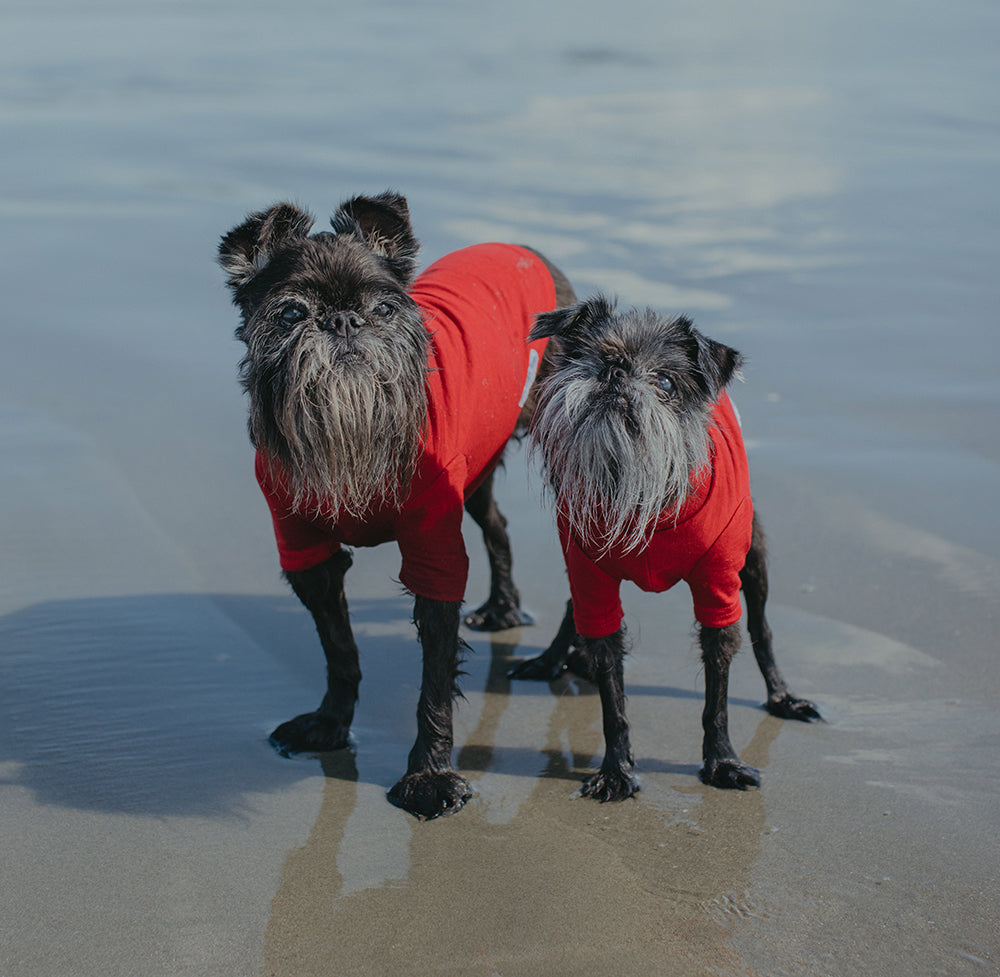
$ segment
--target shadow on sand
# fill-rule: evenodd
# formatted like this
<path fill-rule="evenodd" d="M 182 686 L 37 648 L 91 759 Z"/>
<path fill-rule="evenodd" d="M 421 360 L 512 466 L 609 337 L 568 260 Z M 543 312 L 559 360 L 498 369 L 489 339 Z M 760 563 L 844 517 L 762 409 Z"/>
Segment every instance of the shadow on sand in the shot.
<path fill-rule="evenodd" d="M 311 622 L 294 597 L 179 594 L 44 602 L 0 618 L 0 756 L 5 780 L 33 790 L 39 802 L 80 809 L 153 815 L 208 815 L 240 811 L 245 794 L 273 790 L 315 773 L 316 764 L 282 760 L 268 746 L 266 737 L 274 723 L 313 706 L 322 692 L 323 662 Z M 395 600 L 352 601 L 352 615 L 362 648 L 362 698 L 356 729 L 378 759 L 366 765 L 365 774 L 386 790 L 403 769 L 413 733 L 419 674 L 419 649 L 411 626 L 409 601 L 403 596 Z M 498 743 L 489 719 L 508 697 L 593 697 L 593 687 L 566 677 L 549 684 L 511 683 L 504 674 L 518 647 L 495 640 L 491 655 L 473 654 L 462 688 L 471 695 L 482 692 L 490 705 L 456 754 L 457 766 L 473 774 L 497 766 L 527 775 L 575 782 L 602 748 L 593 736 L 567 768 L 561 754 L 549 756 L 542 747 Z M 666 687 L 629 687 L 629 695 L 700 698 L 697 692 Z M 640 758 L 641 769 L 694 776 L 698 767 Z M 333 758 L 323 764 L 327 777 L 357 779 L 353 760 Z"/>

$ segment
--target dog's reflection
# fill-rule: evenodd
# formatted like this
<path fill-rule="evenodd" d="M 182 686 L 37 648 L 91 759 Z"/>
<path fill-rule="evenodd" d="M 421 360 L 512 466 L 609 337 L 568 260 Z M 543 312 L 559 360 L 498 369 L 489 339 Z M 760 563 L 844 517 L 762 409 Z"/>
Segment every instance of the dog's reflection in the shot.
<path fill-rule="evenodd" d="M 349 751 L 323 757 L 326 779 L 320 811 L 306 843 L 287 857 L 266 933 L 264 974 L 301 977 L 338 972 L 360 975 L 451 973 L 461 974 L 611 972 L 615 968 L 651 973 L 666 952 L 684 955 L 686 971 L 746 972 L 729 942 L 732 921 L 747 909 L 749 877 L 766 827 L 762 792 L 719 792 L 694 781 L 695 766 L 665 770 L 643 760 L 649 781 L 671 773 L 683 775 L 683 785 L 657 786 L 629 801 L 605 805 L 571 795 L 602 748 L 599 704 L 587 682 L 560 679 L 550 684 L 551 698 L 533 698 L 532 717 L 547 700 L 550 710 L 540 750 L 516 750 L 512 758 L 497 734 L 517 719 L 506 673 L 517 647 L 494 640 L 480 710 L 457 755 L 458 765 L 481 790 L 463 818 L 420 824 L 382 803 L 381 787 L 366 783 Z M 757 766 L 767 766 L 769 749 L 783 724 L 764 714 L 745 752 Z M 496 793 L 517 779 L 525 784 L 515 803 L 504 808 Z M 359 886 L 357 864 L 382 862 L 384 870 Z M 535 773 L 500 781 L 495 772 L 526 770 L 533 764 Z"/>

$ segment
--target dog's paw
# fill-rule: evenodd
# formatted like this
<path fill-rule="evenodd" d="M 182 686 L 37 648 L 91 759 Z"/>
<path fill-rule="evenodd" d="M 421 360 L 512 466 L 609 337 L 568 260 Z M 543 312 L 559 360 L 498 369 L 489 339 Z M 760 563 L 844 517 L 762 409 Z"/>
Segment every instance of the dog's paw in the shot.
<path fill-rule="evenodd" d="M 700 772 L 700 778 L 705 784 L 723 789 L 734 789 L 745 790 L 751 787 L 760 787 L 761 775 L 758 770 L 734 757 L 706 761 Z"/>
<path fill-rule="evenodd" d="M 313 712 L 300 715 L 278 726 L 270 735 L 269 741 L 279 754 L 286 757 L 294 753 L 307 752 L 319 753 L 342 749 L 349 746 L 349 728 L 338 722 L 317 712 Z"/>
<path fill-rule="evenodd" d="M 597 666 L 593 657 L 583 647 L 575 647 L 568 654 L 566 658 L 566 665 L 569 672 L 581 679 L 597 684 L 599 675 Z"/>
<path fill-rule="evenodd" d="M 814 703 L 808 700 L 798 698 L 787 692 L 779 696 L 769 699 L 765 707 L 771 714 L 783 719 L 793 719 L 806 722 L 821 721 L 822 717 Z"/>
<path fill-rule="evenodd" d="M 521 626 L 530 626 L 534 624 L 532 617 L 515 605 L 507 602 L 493 603 L 488 601 L 476 610 L 467 614 L 463 620 L 465 625 L 474 631 L 493 632 Z"/>
<path fill-rule="evenodd" d="M 536 657 L 525 659 L 514 665 L 507 672 L 508 678 L 522 680 L 552 681 L 565 671 L 567 667 L 565 656 L 549 656 L 546 652 Z"/>
<path fill-rule="evenodd" d="M 585 780 L 580 789 L 581 795 L 603 802 L 624 800 L 632 796 L 640 790 L 640 783 L 628 770 L 618 769 L 607 770 L 603 769 Z"/>
<path fill-rule="evenodd" d="M 470 785 L 465 779 L 453 771 L 424 771 L 405 775 L 387 793 L 388 800 L 394 805 L 422 820 L 429 820 L 452 814 L 460 810 L 473 795 Z"/>

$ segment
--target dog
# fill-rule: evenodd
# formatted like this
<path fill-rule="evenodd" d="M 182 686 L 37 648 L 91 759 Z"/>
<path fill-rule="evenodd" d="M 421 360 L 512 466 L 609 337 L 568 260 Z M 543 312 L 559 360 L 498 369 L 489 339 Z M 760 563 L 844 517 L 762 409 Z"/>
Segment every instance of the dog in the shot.
<path fill-rule="evenodd" d="M 560 630 L 546 651 L 511 668 L 510 677 L 551 680 L 567 668 L 599 686 L 606 748 L 599 772 L 585 780 L 580 793 L 604 801 L 625 799 L 637 791 L 623 688 L 624 628 L 619 586 L 624 578 L 651 592 L 662 592 L 684 579 L 691 590 L 705 675 L 702 782 L 722 788 L 746 789 L 760 784 L 760 772 L 739 759 L 729 739 L 727 705 L 729 663 L 740 647 L 741 588 L 754 650 L 767 690 L 766 708 L 777 716 L 807 721 L 821 718 L 815 705 L 790 693 L 776 666 L 765 609 L 768 587 L 765 538 L 751 501 L 747 462 L 738 418 L 725 390 L 743 363 L 738 351 L 702 336 L 687 317 L 666 318 L 649 309 L 619 312 L 614 302 L 600 294 L 586 301 L 539 315 L 528 339 L 548 338 L 551 369 L 539 383 L 538 401 L 529 432 L 531 452 L 541 460 L 555 507 L 571 595 Z"/>
<path fill-rule="evenodd" d="M 218 256 L 242 319 L 235 335 L 247 346 L 238 371 L 249 402 L 249 428 L 258 482 L 269 504 L 284 577 L 314 619 L 327 664 L 327 688 L 318 708 L 279 725 L 269 739 L 282 755 L 347 748 L 361 674 L 343 583 L 355 548 L 396 540 L 401 554 L 400 582 L 414 597 L 413 615 L 423 655 L 416 738 L 405 773 L 387 794 L 390 802 L 423 820 L 458 811 L 472 794 L 468 782 L 452 769 L 452 711 L 464 642 L 459 638 L 459 618 L 469 564 L 461 532 L 464 509 L 482 530 L 492 574 L 489 599 L 464 619 L 475 630 L 497 630 L 527 623 L 514 582 L 507 525 L 493 498 L 493 473 L 511 436 L 524 431 L 534 405 L 533 375 L 542 368 L 546 339 L 526 340 L 536 314 L 576 300 L 564 274 L 533 249 L 503 244 L 477 245 L 447 254 L 415 278 L 418 249 L 405 197 L 389 192 L 346 199 L 331 219 L 331 229 L 310 234 L 314 217 L 294 204 L 282 203 L 254 214 L 221 238 Z"/>

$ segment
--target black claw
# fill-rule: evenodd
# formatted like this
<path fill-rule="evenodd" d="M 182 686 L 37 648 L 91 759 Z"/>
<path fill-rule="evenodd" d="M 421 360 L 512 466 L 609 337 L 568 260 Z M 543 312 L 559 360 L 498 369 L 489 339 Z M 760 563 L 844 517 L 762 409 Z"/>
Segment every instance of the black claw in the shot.
<path fill-rule="evenodd" d="M 534 625 L 534 621 L 531 616 L 517 607 L 509 604 L 493 605 L 488 602 L 464 617 L 464 624 L 472 630 L 487 632 L 492 632 L 517 627 Z"/>
<path fill-rule="evenodd" d="M 731 789 L 746 790 L 751 787 L 759 787 L 761 782 L 761 774 L 757 769 L 736 759 L 727 759 L 708 761 L 700 772 L 700 779 L 707 785 L 723 789 Z"/>
<path fill-rule="evenodd" d="M 545 681 L 553 681 L 567 669 L 565 661 L 556 661 L 548 660 L 544 654 L 533 658 L 526 659 L 512 666 L 507 672 L 507 677 L 511 679 Z"/>
<path fill-rule="evenodd" d="M 822 717 L 815 704 L 808 700 L 798 698 L 789 693 L 785 693 L 779 697 L 768 701 L 765 706 L 770 713 L 778 718 L 799 720 L 805 722 L 822 721 Z"/>
<path fill-rule="evenodd" d="M 640 790 L 640 785 L 637 779 L 625 771 L 602 771 L 585 780 L 580 789 L 581 795 L 602 802 L 626 800 Z"/>
<path fill-rule="evenodd" d="M 328 752 L 349 747 L 349 730 L 345 729 L 341 723 L 315 713 L 305 713 L 280 725 L 269 735 L 269 742 L 281 756 L 288 757 L 295 753 L 315 753 Z"/>
<path fill-rule="evenodd" d="M 467 781 L 453 771 L 409 773 L 388 791 L 387 798 L 392 804 L 406 811 L 421 820 L 430 820 L 456 813 L 474 795 Z"/>

